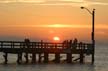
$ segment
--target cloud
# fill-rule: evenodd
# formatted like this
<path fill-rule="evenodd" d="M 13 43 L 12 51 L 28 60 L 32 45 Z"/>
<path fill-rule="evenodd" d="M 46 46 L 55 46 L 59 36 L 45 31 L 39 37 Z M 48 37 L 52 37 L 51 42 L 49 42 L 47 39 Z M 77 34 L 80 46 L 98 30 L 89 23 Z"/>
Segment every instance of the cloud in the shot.
<path fill-rule="evenodd" d="M 43 3 L 47 1 L 45 0 L 6 0 L 2 1 L 0 0 L 0 3 L 15 3 L 19 2 L 24 3 Z"/>
<path fill-rule="evenodd" d="M 59 2 L 57 3 L 64 2 L 84 2 L 81 0 L 0 0 L 0 3 L 11 3 L 16 2 L 29 3 L 50 3 L 48 2 L 53 3 L 54 2 L 55 3 Z"/>
<path fill-rule="evenodd" d="M 85 3 L 87 3 L 89 5 L 108 5 L 108 3 L 104 2 L 96 1 L 85 1 Z"/>
<path fill-rule="evenodd" d="M 84 0 L 58 0 L 60 1 L 71 2 L 84 2 Z"/>
<path fill-rule="evenodd" d="M 108 3 L 98 2 L 85 2 L 88 3 L 90 5 L 108 5 Z"/>
<path fill-rule="evenodd" d="M 98 5 L 108 5 L 108 3 L 99 2 L 93 1 L 77 0 L 2 0 L 4 1 L 0 0 L 0 3 L 33 3 L 39 5 L 63 5 L 76 6 L 85 6 Z"/>
<path fill-rule="evenodd" d="M 0 1 L 0 3 L 32 3 L 38 5 L 59 5 L 72 6 L 87 6 L 87 4 L 83 2 L 85 1 L 83 0 L 7 0 L 3 1 Z"/>

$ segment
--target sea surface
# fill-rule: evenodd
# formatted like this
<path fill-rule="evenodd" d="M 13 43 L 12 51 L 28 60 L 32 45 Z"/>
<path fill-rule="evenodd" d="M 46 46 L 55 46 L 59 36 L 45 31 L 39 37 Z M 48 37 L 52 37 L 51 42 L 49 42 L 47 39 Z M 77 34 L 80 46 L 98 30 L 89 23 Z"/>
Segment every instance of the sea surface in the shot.
<path fill-rule="evenodd" d="M 90 62 L 90 58 L 92 57 L 88 56 L 87 57 L 87 61 L 86 59 L 84 64 L 76 63 L 71 64 L 63 63 L 57 63 L 59 64 L 55 63 L 51 63 L 45 64 L 46 63 L 34 64 L 24 64 L 18 65 L 16 62 L 16 55 L 9 54 L 8 60 L 9 58 L 9 60 L 7 65 L 3 64 L 3 60 L 4 61 L 2 54 L 3 56 L 3 53 L 0 53 L 0 71 L 108 71 L 108 46 L 106 45 L 102 45 L 98 44 L 96 45 L 95 58 L 95 62 L 93 66 Z"/>

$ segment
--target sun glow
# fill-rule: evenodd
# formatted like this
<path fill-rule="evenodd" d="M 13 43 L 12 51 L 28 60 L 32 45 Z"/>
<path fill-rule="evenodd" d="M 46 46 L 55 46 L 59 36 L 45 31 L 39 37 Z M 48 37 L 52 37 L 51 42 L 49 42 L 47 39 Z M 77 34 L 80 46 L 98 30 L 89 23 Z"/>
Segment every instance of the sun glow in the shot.
<path fill-rule="evenodd" d="M 48 27 L 57 27 L 55 28 L 60 27 L 64 27 L 64 25 L 59 24 L 55 24 L 53 25 L 48 25 Z"/>
<path fill-rule="evenodd" d="M 56 36 L 52 39 L 55 41 L 60 41 L 60 38 Z"/>
<path fill-rule="evenodd" d="M 89 28 L 91 26 L 89 25 L 72 25 L 60 24 L 54 24 L 50 25 L 44 25 L 41 27 L 45 27 L 54 28 Z"/>

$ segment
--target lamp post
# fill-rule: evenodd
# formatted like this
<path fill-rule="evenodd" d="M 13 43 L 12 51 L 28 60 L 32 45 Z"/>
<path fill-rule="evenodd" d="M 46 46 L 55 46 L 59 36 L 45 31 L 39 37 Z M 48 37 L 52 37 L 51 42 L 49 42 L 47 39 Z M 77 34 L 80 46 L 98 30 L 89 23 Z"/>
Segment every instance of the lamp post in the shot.
<path fill-rule="evenodd" d="M 95 47 L 95 10 L 94 8 L 91 12 L 88 8 L 84 7 L 81 7 L 81 9 L 86 9 L 92 16 L 92 30 L 91 37 L 93 50 L 92 55 L 92 63 L 94 63 L 94 59 Z"/>

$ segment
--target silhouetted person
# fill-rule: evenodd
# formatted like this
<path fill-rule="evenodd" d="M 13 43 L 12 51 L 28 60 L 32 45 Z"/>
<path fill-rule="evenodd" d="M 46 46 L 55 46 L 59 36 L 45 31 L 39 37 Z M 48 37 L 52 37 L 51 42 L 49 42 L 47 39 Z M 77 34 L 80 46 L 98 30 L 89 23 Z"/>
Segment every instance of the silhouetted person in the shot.
<path fill-rule="evenodd" d="M 69 47 L 69 41 L 67 40 L 64 41 L 65 49 L 68 49 Z"/>
<path fill-rule="evenodd" d="M 73 41 L 73 49 L 76 49 L 77 47 L 78 40 L 75 38 Z"/>
<path fill-rule="evenodd" d="M 72 40 L 70 40 L 69 45 L 70 48 L 72 48 Z"/>
<path fill-rule="evenodd" d="M 68 53 L 71 53 L 71 48 L 72 40 L 68 41 L 67 39 L 67 49 Z"/>
<path fill-rule="evenodd" d="M 23 40 L 25 41 L 25 46 L 28 48 L 30 48 L 30 40 L 28 39 Z"/>
<path fill-rule="evenodd" d="M 66 46 L 66 40 L 64 40 L 63 43 L 63 47 L 65 50 Z"/>
<path fill-rule="evenodd" d="M 28 48 L 30 48 L 30 40 L 28 39 L 23 40 L 25 41 L 25 46 Z M 24 58 L 25 56 L 26 62 L 27 64 L 29 62 L 28 55 L 28 49 L 27 52 L 26 51 Z"/>

